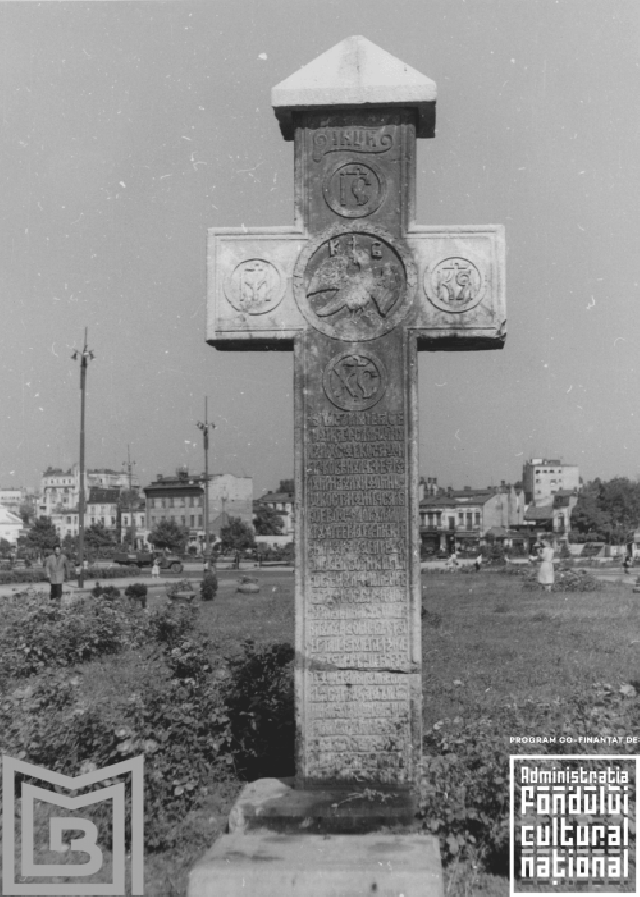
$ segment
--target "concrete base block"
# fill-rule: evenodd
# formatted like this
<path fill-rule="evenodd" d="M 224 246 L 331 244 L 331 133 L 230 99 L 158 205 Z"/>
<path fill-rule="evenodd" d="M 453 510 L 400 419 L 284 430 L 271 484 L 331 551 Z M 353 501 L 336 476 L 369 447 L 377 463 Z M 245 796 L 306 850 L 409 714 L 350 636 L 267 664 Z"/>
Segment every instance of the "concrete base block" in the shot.
<path fill-rule="evenodd" d="M 258 829 L 268 829 L 276 832 L 292 834 L 363 834 L 385 830 L 400 833 L 420 831 L 422 825 L 415 820 L 417 806 L 415 796 L 408 792 L 378 792 L 374 789 L 354 790 L 296 790 L 279 779 L 259 779 L 243 788 L 231 811 L 229 819 L 229 832 L 247 832 Z"/>
<path fill-rule="evenodd" d="M 256 830 L 247 834 L 237 833 L 222 836 L 189 875 L 188 897 L 328 897 L 442 897 L 443 889 L 438 840 L 434 837 L 417 834 L 386 835 L 382 834 L 352 835 L 289 835 Z"/>

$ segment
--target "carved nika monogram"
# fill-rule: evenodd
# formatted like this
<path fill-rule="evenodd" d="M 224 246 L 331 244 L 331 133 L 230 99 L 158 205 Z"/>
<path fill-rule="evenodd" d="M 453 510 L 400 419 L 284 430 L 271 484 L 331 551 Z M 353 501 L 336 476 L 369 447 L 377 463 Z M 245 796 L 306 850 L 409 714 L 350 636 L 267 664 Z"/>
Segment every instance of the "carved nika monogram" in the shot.
<path fill-rule="evenodd" d="M 269 261 L 264 259 L 253 258 L 243 261 L 237 265 L 225 281 L 225 292 L 231 305 L 239 311 L 252 315 L 259 315 L 273 310 L 280 302 L 283 296 L 286 283 L 284 276 L 276 266 Z"/>
<path fill-rule="evenodd" d="M 374 353 L 344 353 L 331 359 L 326 368 L 323 378 L 323 384 L 326 395 L 332 403 L 345 410 L 357 411 L 369 408 L 381 399 L 386 389 L 386 372 L 382 362 Z"/>

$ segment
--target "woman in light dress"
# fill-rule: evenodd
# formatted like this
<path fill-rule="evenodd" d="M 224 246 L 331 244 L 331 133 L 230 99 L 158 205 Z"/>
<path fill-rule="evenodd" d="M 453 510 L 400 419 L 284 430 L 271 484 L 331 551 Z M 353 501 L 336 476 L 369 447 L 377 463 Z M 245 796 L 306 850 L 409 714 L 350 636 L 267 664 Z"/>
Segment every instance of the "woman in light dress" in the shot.
<path fill-rule="evenodd" d="M 152 578 L 158 578 L 159 576 L 159 568 L 158 559 L 154 557 L 151 574 L 152 574 Z"/>
<path fill-rule="evenodd" d="M 545 590 L 550 592 L 551 588 L 554 583 L 554 571 L 553 562 L 554 552 L 550 542 L 542 541 L 541 546 L 540 557 L 542 562 L 538 574 L 538 582 L 545 587 Z"/>

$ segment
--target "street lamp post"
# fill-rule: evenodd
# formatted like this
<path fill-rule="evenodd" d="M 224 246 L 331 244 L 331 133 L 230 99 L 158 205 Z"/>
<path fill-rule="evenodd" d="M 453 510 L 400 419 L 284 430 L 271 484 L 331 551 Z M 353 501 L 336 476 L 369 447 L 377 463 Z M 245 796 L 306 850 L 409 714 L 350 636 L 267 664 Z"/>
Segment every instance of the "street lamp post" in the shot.
<path fill-rule="evenodd" d="M 205 525 L 205 551 L 204 556 L 206 568 L 210 567 L 209 525 L 209 484 L 208 461 L 209 437 L 209 428 L 214 429 L 216 424 L 208 421 L 208 397 L 205 397 L 205 409 L 204 422 L 199 421 L 196 425 L 203 433 L 205 469 L 205 507 L 204 511 Z"/>
<path fill-rule="evenodd" d="M 129 492 L 129 502 L 128 500 L 130 516 L 130 544 L 131 552 L 135 554 L 136 548 L 135 515 L 135 511 L 132 488 L 132 465 L 130 453 L 130 445 L 128 445 L 128 470 Z M 135 466 L 135 461 L 133 463 Z"/>
<path fill-rule="evenodd" d="M 88 328 L 85 326 L 84 347 L 82 351 L 74 350 L 71 357 L 74 360 L 80 359 L 80 380 L 81 402 L 80 427 L 80 460 L 79 509 L 79 530 L 78 553 L 79 570 L 78 583 L 79 588 L 83 588 L 84 584 L 84 510 L 85 506 L 84 473 L 85 427 L 85 395 L 88 364 L 94 357 L 93 352 L 88 349 Z"/>

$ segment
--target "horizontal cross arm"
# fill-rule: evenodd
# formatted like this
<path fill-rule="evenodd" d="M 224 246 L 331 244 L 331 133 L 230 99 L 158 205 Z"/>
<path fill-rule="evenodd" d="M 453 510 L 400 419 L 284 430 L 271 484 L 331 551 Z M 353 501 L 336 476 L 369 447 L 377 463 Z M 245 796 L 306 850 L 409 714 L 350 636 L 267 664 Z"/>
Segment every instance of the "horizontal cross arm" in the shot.
<path fill-rule="evenodd" d="M 295 261 L 308 240 L 303 231 L 284 227 L 249 228 L 210 228 L 208 239 L 208 283 L 207 342 L 219 349 L 292 349 L 294 336 L 305 327 L 305 322 L 294 300 L 292 280 Z"/>
<path fill-rule="evenodd" d="M 406 236 L 416 262 L 418 274 L 417 299 L 409 326 L 417 332 L 419 349 L 472 349 L 503 348 L 506 334 L 505 279 L 505 235 L 503 225 L 480 226 L 422 227 L 414 226 Z"/>

